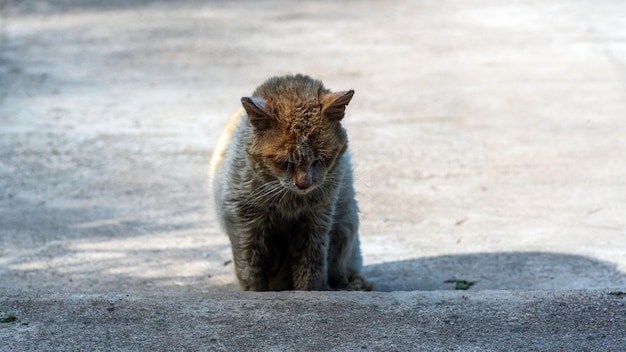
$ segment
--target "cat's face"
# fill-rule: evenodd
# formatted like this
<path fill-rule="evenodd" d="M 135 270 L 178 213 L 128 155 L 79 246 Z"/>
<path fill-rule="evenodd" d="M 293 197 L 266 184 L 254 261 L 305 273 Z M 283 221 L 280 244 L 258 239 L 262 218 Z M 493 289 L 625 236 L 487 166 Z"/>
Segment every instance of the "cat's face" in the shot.
<path fill-rule="evenodd" d="M 257 137 L 256 151 L 257 163 L 259 168 L 280 182 L 282 186 L 298 194 L 305 194 L 313 190 L 325 182 L 328 173 L 345 149 L 346 143 L 345 134 L 338 130 L 338 126 L 323 123 L 316 127 L 314 133 L 304 136 L 285 128 L 276 128 L 276 130 Z"/>
<path fill-rule="evenodd" d="M 256 97 L 241 99 L 254 130 L 253 142 L 248 149 L 248 153 L 259 171 L 269 178 L 276 180 L 285 188 L 297 194 L 307 194 L 326 182 L 328 174 L 346 149 L 347 141 L 346 134 L 340 123 L 345 108 L 354 92 L 349 91 L 334 93 L 326 92 L 315 99 L 304 101 L 290 97 L 281 97 L 270 100 Z"/>

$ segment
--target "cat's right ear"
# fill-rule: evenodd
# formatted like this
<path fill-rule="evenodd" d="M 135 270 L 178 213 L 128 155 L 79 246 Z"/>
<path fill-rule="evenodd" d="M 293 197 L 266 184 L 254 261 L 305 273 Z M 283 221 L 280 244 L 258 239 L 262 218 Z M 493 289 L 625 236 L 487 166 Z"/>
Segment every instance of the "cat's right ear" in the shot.
<path fill-rule="evenodd" d="M 273 119 L 272 115 L 267 110 L 267 105 L 265 99 L 258 97 L 242 97 L 241 100 L 243 106 L 253 127 L 259 131 L 265 131 L 271 127 L 271 123 Z"/>

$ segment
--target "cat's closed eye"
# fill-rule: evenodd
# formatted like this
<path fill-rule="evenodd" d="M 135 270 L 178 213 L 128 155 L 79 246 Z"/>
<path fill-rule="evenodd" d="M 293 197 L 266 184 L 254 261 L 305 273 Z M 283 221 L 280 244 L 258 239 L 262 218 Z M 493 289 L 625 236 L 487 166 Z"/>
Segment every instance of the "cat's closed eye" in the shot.
<path fill-rule="evenodd" d="M 281 164 L 281 168 L 288 171 L 295 169 L 295 164 L 289 161 L 283 161 Z"/>
<path fill-rule="evenodd" d="M 312 166 L 317 168 L 318 167 L 322 167 L 322 168 L 326 167 L 326 162 L 325 160 L 320 158 L 321 159 L 315 159 L 317 160 L 313 161 Z"/>

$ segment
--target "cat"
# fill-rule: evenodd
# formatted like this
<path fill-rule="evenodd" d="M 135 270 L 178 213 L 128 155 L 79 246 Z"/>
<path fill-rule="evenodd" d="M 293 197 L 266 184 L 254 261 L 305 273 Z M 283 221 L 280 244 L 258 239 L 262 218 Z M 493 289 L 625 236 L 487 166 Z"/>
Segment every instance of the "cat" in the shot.
<path fill-rule="evenodd" d="M 358 234 L 358 211 L 353 185 L 352 172 L 346 132 L 341 123 L 346 107 L 354 95 L 354 90 L 332 92 L 324 87 L 321 81 L 299 74 L 270 78 L 258 87 L 251 96 L 241 98 L 242 107 L 229 121 L 214 150 L 210 167 L 216 211 L 221 224 L 230 239 L 236 276 L 242 289 L 251 291 L 308 290 L 372 290 L 373 285 L 361 276 L 362 259 Z"/>

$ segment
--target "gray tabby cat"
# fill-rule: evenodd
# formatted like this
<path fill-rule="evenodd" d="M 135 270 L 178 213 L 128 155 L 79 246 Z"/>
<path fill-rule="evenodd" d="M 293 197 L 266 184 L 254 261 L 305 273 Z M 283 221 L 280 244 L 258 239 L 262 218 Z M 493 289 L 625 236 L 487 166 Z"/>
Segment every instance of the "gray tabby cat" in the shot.
<path fill-rule="evenodd" d="M 270 78 L 255 90 L 252 96 L 241 98 L 243 108 L 231 118 L 219 140 L 211 161 L 211 175 L 217 212 L 223 228 L 228 235 L 231 243 L 236 275 L 243 290 L 371 290 L 373 286 L 360 275 L 362 263 L 358 234 L 358 211 L 353 184 L 350 156 L 347 150 L 347 135 L 341 123 L 345 110 L 355 91 L 330 92 L 320 81 L 302 75 Z"/>

